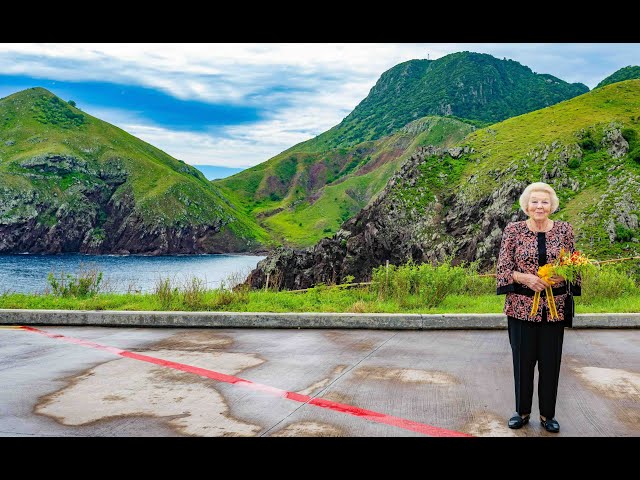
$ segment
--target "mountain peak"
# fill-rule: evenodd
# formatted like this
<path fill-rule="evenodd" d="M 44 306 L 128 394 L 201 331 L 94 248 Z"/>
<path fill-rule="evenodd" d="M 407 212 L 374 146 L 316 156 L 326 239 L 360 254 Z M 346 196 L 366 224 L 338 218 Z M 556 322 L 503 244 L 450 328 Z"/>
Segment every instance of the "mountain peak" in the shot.
<path fill-rule="evenodd" d="M 74 103 L 63 100 L 48 90 L 42 87 L 33 87 L 15 93 L 7 97 L 0 99 L 0 110 L 5 111 L 9 117 L 18 117 L 29 124 L 35 120 L 37 124 L 43 125 L 47 128 L 60 128 L 64 129 L 75 128 L 87 123 L 90 117 L 75 107 Z"/>
<path fill-rule="evenodd" d="M 397 65 L 384 72 L 369 94 L 331 133 L 332 139 L 323 139 L 329 147 L 350 146 L 362 141 L 375 140 L 389 134 L 416 119 L 430 115 L 452 116 L 487 124 L 493 123 L 534 110 L 546 107 L 588 92 L 588 87 L 582 84 L 570 84 L 551 75 L 534 73 L 530 68 L 510 59 L 499 59 L 488 54 L 463 51 L 450 54 L 435 60 L 410 60 Z"/>
<path fill-rule="evenodd" d="M 7 100 L 33 100 L 37 98 L 46 97 L 55 97 L 55 94 L 43 87 L 36 86 L 19 91 L 1 99 L 0 98 L 0 102 Z"/>

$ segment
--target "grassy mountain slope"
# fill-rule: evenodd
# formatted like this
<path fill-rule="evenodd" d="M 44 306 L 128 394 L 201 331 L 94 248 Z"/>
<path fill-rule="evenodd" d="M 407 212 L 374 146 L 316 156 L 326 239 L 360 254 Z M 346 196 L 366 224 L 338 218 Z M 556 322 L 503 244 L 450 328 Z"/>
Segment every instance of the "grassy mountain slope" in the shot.
<path fill-rule="evenodd" d="M 25 219 L 35 219 L 37 224 L 53 227 L 64 212 L 72 210 L 92 216 L 93 246 L 112 241 L 102 226 L 108 222 L 107 204 L 111 210 L 127 197 L 132 200 L 131 212 L 140 226 L 152 230 L 179 229 L 186 226 L 208 228 L 215 224 L 218 231 L 239 249 L 251 249 L 267 241 L 267 235 L 250 217 L 230 204 L 198 170 L 118 128 L 81 111 L 42 88 L 33 88 L 0 99 L 0 195 L 5 200 L 0 209 L 0 219 L 5 220 L 22 212 Z M 95 196 L 111 195 L 110 201 L 93 202 Z M 216 243 L 210 235 L 209 242 Z"/>
<path fill-rule="evenodd" d="M 215 182 L 226 197 L 236 204 L 245 206 L 247 212 L 256 216 L 257 220 L 283 244 L 305 246 L 312 244 L 336 231 L 342 222 L 354 215 L 382 190 L 391 176 L 402 162 L 419 146 L 432 144 L 448 147 L 462 140 L 474 127 L 458 120 L 444 117 L 425 117 L 412 122 L 392 135 L 374 141 L 364 142 L 351 148 L 334 149 L 321 153 L 288 150 L 271 160 L 230 177 Z"/>
<path fill-rule="evenodd" d="M 296 246 L 307 246 L 336 231 L 341 223 L 361 209 L 380 191 L 398 167 L 418 146 L 429 144 L 446 147 L 459 141 L 475 127 L 547 106 L 588 91 L 583 84 L 569 84 L 549 75 L 540 75 L 512 60 L 500 60 L 489 55 L 462 51 L 435 60 L 413 60 L 397 65 L 384 73 L 366 98 L 338 125 L 311 140 L 296 145 L 267 161 L 230 177 L 214 182 L 232 202 L 240 205 L 281 243 Z"/>
<path fill-rule="evenodd" d="M 343 224 L 334 237 L 323 239 L 312 247 L 296 251 L 286 248 L 279 249 L 260 262 L 246 282 L 255 288 L 262 288 L 270 275 L 272 288 L 302 289 L 323 282 L 367 281 L 373 269 L 388 261 L 396 265 L 408 262 L 478 261 L 481 270 L 492 270 L 495 266 L 503 230 L 508 222 L 526 219 L 517 202 L 523 190 L 530 182 L 544 181 L 553 186 L 560 199 L 560 209 L 550 218 L 570 221 L 575 228 L 577 248 L 598 260 L 640 256 L 640 80 L 628 80 L 606 86 L 569 100 L 477 130 L 466 136 L 455 151 L 428 147 L 421 148 L 402 165 L 375 200 Z"/>
<path fill-rule="evenodd" d="M 456 182 L 455 188 L 458 201 L 473 204 L 497 191 L 508 182 L 546 181 L 556 188 L 561 203 L 556 218 L 572 222 L 578 231 L 577 240 L 580 246 L 599 258 L 608 258 L 640 252 L 640 231 L 637 226 L 640 213 L 640 100 L 640 80 L 627 80 L 596 89 L 586 94 L 553 106 L 510 119 L 472 133 L 465 140 L 464 144 L 476 152 L 468 157 L 469 163 Z M 516 201 L 511 209 L 517 212 L 519 208 Z"/>
<path fill-rule="evenodd" d="M 600 82 L 596 87 L 597 88 L 614 83 L 626 80 L 632 79 L 636 79 L 640 78 L 640 66 L 628 66 L 618 70 Z"/>

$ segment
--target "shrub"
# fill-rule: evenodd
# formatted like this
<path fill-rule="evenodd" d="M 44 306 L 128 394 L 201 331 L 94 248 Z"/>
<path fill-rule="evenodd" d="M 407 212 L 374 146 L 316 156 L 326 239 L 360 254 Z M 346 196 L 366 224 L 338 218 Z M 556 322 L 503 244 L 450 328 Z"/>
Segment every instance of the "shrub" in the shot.
<path fill-rule="evenodd" d="M 578 158 L 571 158 L 568 163 L 568 167 L 572 169 L 578 168 L 580 166 L 581 162 Z"/>
<path fill-rule="evenodd" d="M 621 130 L 621 133 L 623 137 L 630 145 L 635 144 L 635 142 L 637 138 L 637 133 L 634 129 L 628 128 Z"/>
<path fill-rule="evenodd" d="M 461 291 L 465 282 L 465 268 L 458 266 L 452 267 L 449 259 L 436 267 L 430 264 L 416 264 L 411 261 L 402 266 L 389 265 L 388 270 L 384 265 L 373 269 L 372 278 L 372 291 L 378 294 L 378 298 L 382 299 L 395 298 L 401 306 L 430 308 L 438 305 L 443 301 L 447 294 Z M 413 294 L 414 298 L 410 298 Z"/>
<path fill-rule="evenodd" d="M 620 224 L 615 224 L 615 231 L 616 241 L 622 242 L 626 242 L 630 241 L 633 237 L 633 231 Z"/>
<path fill-rule="evenodd" d="M 228 305 L 234 302 L 236 297 L 233 292 L 228 290 L 222 289 L 218 289 L 214 291 L 212 299 L 208 302 L 209 308 L 216 309 L 220 307 Z"/>
<path fill-rule="evenodd" d="M 36 112 L 35 119 L 42 123 L 47 124 L 55 125 L 66 128 L 76 127 L 82 125 L 85 121 L 84 116 L 79 113 L 75 113 L 68 107 L 66 102 L 61 101 L 55 96 L 50 98 L 41 98 L 35 102 L 34 109 Z"/>
<path fill-rule="evenodd" d="M 179 289 L 172 284 L 172 279 L 168 278 L 161 278 L 157 279 L 155 284 L 153 293 L 157 298 L 161 305 L 164 310 L 169 309 L 175 298 L 176 299 L 179 293 Z"/>
<path fill-rule="evenodd" d="M 580 298 L 581 303 L 588 304 L 598 298 L 612 299 L 633 294 L 640 293 L 638 288 L 633 280 L 624 269 L 624 267 L 616 265 L 604 265 L 599 268 L 589 273 L 583 278 L 582 287 L 582 296 Z"/>
<path fill-rule="evenodd" d="M 478 269 L 479 261 L 469 263 L 466 267 L 464 263 L 459 266 L 465 270 L 465 279 L 461 289 L 457 290 L 455 288 L 449 293 L 464 295 L 490 295 L 496 293 L 496 281 L 495 276 L 480 276 Z"/>
<path fill-rule="evenodd" d="M 54 295 L 65 297 L 87 297 L 97 295 L 100 291 L 100 286 L 103 279 L 103 273 L 95 268 L 90 268 L 81 264 L 78 273 L 74 275 L 62 271 L 57 275 L 53 272 L 49 272 L 47 279 Z"/>
<path fill-rule="evenodd" d="M 595 141 L 590 137 L 586 137 L 588 138 L 584 138 L 580 143 L 580 148 L 581 146 L 582 150 L 589 151 L 593 152 L 597 150 L 597 145 Z"/>
<path fill-rule="evenodd" d="M 204 303 L 204 297 L 206 290 L 204 280 L 194 276 L 189 280 L 185 282 L 183 292 L 183 301 L 186 306 L 191 309 L 201 309 Z"/>
<path fill-rule="evenodd" d="M 222 281 L 220 287 L 212 291 L 212 297 L 206 302 L 207 310 L 215 310 L 233 303 L 237 304 L 248 303 L 249 301 L 249 292 L 251 289 L 249 285 L 240 283 L 237 284 L 231 288 L 227 288 L 225 285 L 225 281 Z"/>
<path fill-rule="evenodd" d="M 368 312 L 367 303 L 362 300 L 357 300 L 359 301 L 354 302 L 350 308 L 349 309 L 350 312 L 355 313 L 364 313 Z"/>
<path fill-rule="evenodd" d="M 640 163 L 640 147 L 638 147 L 631 151 L 630 151 L 628 155 L 630 159 L 638 163 Z"/>

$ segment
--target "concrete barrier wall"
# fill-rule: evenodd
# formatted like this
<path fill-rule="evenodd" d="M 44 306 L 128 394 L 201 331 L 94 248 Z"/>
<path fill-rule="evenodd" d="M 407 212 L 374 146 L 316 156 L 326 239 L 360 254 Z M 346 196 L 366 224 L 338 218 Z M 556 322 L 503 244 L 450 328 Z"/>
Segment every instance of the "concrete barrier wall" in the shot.
<path fill-rule="evenodd" d="M 0 325 L 100 326 L 119 327 L 143 327 L 254 328 L 322 328 L 399 329 L 424 330 L 435 329 L 506 329 L 507 323 L 506 315 L 500 314 L 443 314 L 323 313 L 214 312 L 123 311 L 40 310 L 8 309 L 0 309 Z M 577 314 L 574 320 L 574 328 L 640 328 L 640 313 L 605 313 L 601 314 Z"/>

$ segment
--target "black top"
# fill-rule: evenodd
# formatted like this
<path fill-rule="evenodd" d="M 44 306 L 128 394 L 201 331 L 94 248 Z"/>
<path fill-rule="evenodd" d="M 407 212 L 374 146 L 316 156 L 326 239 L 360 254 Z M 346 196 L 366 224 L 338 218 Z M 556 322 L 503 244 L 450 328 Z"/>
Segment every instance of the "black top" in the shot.
<path fill-rule="evenodd" d="M 544 265 L 547 263 L 546 240 L 545 232 L 538 232 L 538 254 L 539 262 L 538 260 L 539 267 Z"/>

